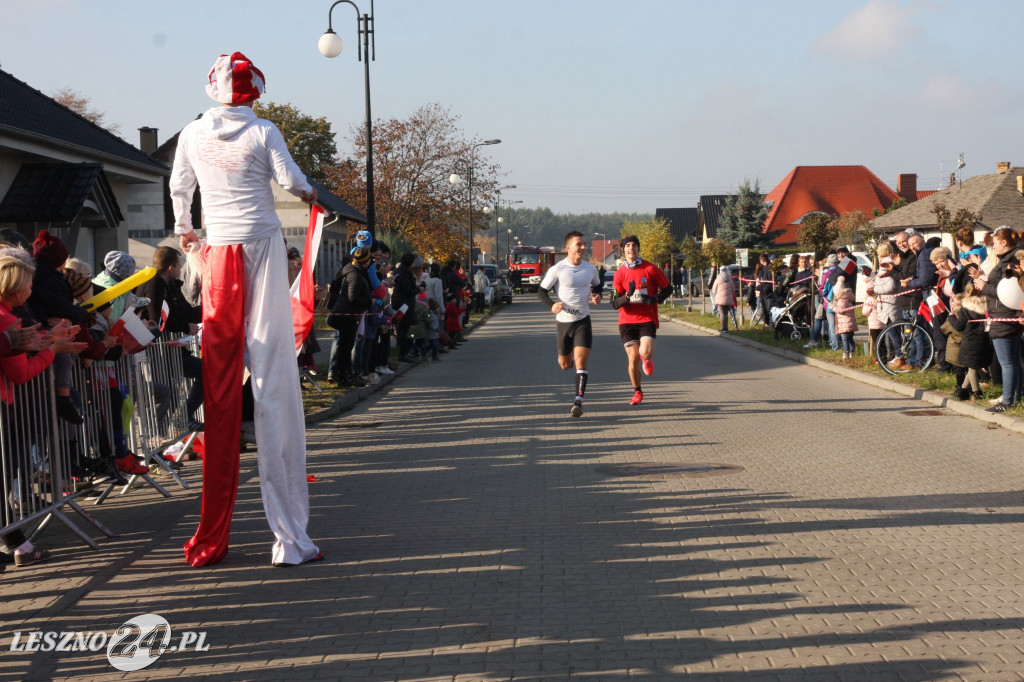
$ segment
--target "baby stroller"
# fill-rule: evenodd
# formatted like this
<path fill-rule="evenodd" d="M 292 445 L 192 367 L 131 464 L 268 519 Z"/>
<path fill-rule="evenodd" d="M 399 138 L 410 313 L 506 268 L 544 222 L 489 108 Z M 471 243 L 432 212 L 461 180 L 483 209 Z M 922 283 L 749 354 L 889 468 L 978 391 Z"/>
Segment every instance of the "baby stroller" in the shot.
<path fill-rule="evenodd" d="M 772 309 L 774 329 L 774 338 L 787 337 L 796 340 L 802 338 L 804 334 L 810 335 L 812 316 L 811 304 L 812 300 L 810 293 L 806 291 L 799 291 L 791 294 L 783 308 L 776 308 Z"/>

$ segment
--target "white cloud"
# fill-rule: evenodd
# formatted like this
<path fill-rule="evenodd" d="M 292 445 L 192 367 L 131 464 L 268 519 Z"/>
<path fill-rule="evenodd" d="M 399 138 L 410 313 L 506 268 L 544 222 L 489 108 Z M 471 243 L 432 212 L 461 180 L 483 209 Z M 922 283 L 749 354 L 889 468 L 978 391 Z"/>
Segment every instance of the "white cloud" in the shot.
<path fill-rule="evenodd" d="M 961 116 L 965 114 L 979 114 L 987 110 L 1010 107 L 1011 103 L 1003 89 L 994 81 L 970 82 L 955 74 L 944 72 L 936 74 L 923 83 L 917 91 L 917 95 L 920 105 L 924 106 L 926 111 L 946 111 Z"/>
<path fill-rule="evenodd" d="M 867 4 L 845 17 L 836 28 L 820 37 L 813 47 L 817 50 L 828 52 L 835 52 L 862 59 L 872 59 L 887 55 L 917 33 L 912 17 L 923 7 L 922 3 L 901 7 L 893 0 L 870 0 Z"/>

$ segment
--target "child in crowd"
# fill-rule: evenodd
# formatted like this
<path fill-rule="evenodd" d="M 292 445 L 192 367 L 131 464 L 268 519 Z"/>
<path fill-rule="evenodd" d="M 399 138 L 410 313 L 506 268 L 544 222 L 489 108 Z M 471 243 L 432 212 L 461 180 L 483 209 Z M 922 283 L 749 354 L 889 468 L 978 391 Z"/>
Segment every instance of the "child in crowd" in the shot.
<path fill-rule="evenodd" d="M 458 342 L 461 337 L 461 319 L 462 313 L 457 298 L 453 296 L 449 298 L 445 310 L 446 331 L 453 341 Z"/>
<path fill-rule="evenodd" d="M 736 298 L 735 289 L 727 267 L 721 267 L 711 290 L 714 302 L 717 306 L 721 327 L 720 332 L 728 332 L 728 316 L 732 313 L 734 324 L 734 328 L 738 329 L 735 316 Z"/>
<path fill-rule="evenodd" d="M 412 340 L 413 351 L 410 355 L 415 358 L 426 357 L 426 344 L 429 327 L 429 322 L 428 297 L 425 291 L 420 291 L 416 298 L 414 309 L 407 314 L 415 315 L 413 321 L 409 326 L 407 334 L 409 339 Z"/>
<path fill-rule="evenodd" d="M 427 337 L 427 347 L 431 354 L 430 361 L 439 361 L 440 317 L 439 313 L 440 309 L 436 299 L 430 298 L 427 303 L 429 319 Z"/>
<path fill-rule="evenodd" d="M 33 511 L 33 499 L 37 499 L 30 482 L 33 465 L 31 459 L 33 442 L 38 434 L 32 431 L 39 426 L 14 412 L 15 385 L 27 383 L 51 365 L 57 353 L 79 353 L 86 345 L 72 341 L 79 329 L 62 320 L 51 329 L 52 345 L 31 356 L 24 353 L 15 353 L 0 359 L 0 408 L 3 412 L 3 461 L 0 469 L 5 477 L 3 489 L 10 491 L 9 498 L 0 503 L 0 529 L 9 526 Z M 24 305 L 32 294 L 34 267 L 25 259 L 10 255 L 0 256 L 0 329 L 12 329 L 21 323 L 11 310 Z M 27 566 L 47 560 L 50 556 L 46 551 L 34 546 L 19 528 L 3 535 L 0 539 L 14 555 L 14 563 L 18 566 Z"/>
<path fill-rule="evenodd" d="M 862 310 L 867 319 L 870 338 L 870 345 L 872 357 L 876 347 L 878 338 L 885 325 L 880 320 L 878 314 L 878 300 L 875 294 L 874 285 L 874 278 L 872 277 L 867 281 L 866 295 L 862 306 Z"/>
<path fill-rule="evenodd" d="M 835 316 L 836 326 L 836 334 L 840 339 L 843 351 L 843 359 L 852 359 L 854 355 L 854 334 L 858 328 L 855 315 L 856 309 L 854 305 L 854 291 L 846 286 L 846 276 L 841 276 L 837 279 L 833 294 L 831 307 Z"/>
<path fill-rule="evenodd" d="M 32 244 L 32 250 L 36 268 L 33 279 L 33 289 L 28 305 L 32 313 L 46 329 L 61 319 L 66 319 L 80 328 L 86 326 L 88 312 L 75 304 L 71 289 L 63 275 L 69 252 L 63 241 L 46 230 L 41 230 Z M 72 399 L 70 392 L 73 358 L 66 354 L 58 354 L 54 361 L 54 382 L 57 414 L 66 421 L 79 425 L 84 422 L 83 416 Z"/>

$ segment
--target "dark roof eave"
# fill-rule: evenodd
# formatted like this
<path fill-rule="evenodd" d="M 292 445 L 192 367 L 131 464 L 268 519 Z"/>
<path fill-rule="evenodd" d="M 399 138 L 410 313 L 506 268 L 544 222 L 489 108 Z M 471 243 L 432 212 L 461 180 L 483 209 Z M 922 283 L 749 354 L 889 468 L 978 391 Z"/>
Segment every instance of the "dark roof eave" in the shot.
<path fill-rule="evenodd" d="M 50 146 L 72 150 L 92 158 L 100 159 L 164 176 L 170 176 L 171 169 L 158 161 L 152 160 L 150 165 L 129 160 L 123 157 L 98 151 L 94 149 L 71 143 L 51 137 L 0 124 L 0 131 L 8 133 L 13 137 L 45 143 Z"/>

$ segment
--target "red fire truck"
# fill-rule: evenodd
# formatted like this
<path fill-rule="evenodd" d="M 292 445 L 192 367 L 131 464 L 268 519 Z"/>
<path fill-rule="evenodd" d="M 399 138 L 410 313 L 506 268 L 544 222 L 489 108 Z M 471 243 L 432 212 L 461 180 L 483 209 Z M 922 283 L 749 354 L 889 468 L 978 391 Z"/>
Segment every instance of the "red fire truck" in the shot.
<path fill-rule="evenodd" d="M 512 249 L 509 265 L 509 270 L 512 281 L 519 281 L 519 287 L 532 293 L 536 293 L 545 273 L 556 262 L 566 257 L 567 253 L 563 251 L 559 252 L 552 247 L 519 246 Z"/>

